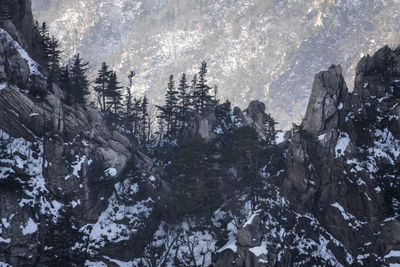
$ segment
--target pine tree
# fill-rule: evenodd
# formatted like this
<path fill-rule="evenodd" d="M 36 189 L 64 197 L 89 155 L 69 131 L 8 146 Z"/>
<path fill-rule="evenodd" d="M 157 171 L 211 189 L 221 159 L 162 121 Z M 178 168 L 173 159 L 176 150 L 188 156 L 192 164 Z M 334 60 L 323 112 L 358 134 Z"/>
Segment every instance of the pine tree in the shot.
<path fill-rule="evenodd" d="M 270 114 L 267 114 L 264 122 L 264 126 L 263 128 L 264 134 L 266 138 L 266 143 L 267 147 L 270 147 L 276 145 L 276 132 L 275 125 L 277 124 Z"/>
<path fill-rule="evenodd" d="M 146 144 L 148 140 L 147 139 L 148 134 L 147 133 L 148 127 L 150 122 L 149 121 L 148 105 L 149 103 L 146 95 L 145 95 L 142 102 L 141 107 L 142 114 L 141 121 L 141 128 L 142 142 L 144 146 Z"/>
<path fill-rule="evenodd" d="M 263 150 L 256 130 L 249 126 L 237 128 L 233 133 L 232 132 L 229 149 L 226 157 L 231 159 L 235 164 L 239 171 L 241 179 L 239 187 L 247 190 L 253 211 L 257 203 L 262 188 L 262 178 L 259 173 L 259 169 L 261 166 L 260 161 Z"/>
<path fill-rule="evenodd" d="M 130 130 L 134 129 L 133 128 L 132 115 L 132 97 L 131 90 L 133 83 L 133 79 L 135 75 L 135 71 L 131 71 L 128 77 L 129 81 L 129 86 L 125 89 L 127 90 L 126 99 L 126 112 L 125 116 L 126 120 L 126 127 Z"/>
<path fill-rule="evenodd" d="M 197 82 L 197 74 L 195 74 L 191 82 L 191 88 L 190 86 L 191 91 L 189 95 L 190 103 L 189 102 L 189 107 L 193 110 L 197 112 L 199 111 L 199 106 L 197 104 L 195 90 L 196 92 Z"/>
<path fill-rule="evenodd" d="M 52 83 L 56 81 L 60 72 L 60 59 L 61 61 L 60 55 L 62 52 L 60 49 L 60 44 L 58 40 L 54 37 L 51 37 L 49 40 L 46 48 L 47 48 L 48 67 L 49 73 L 48 83 L 50 87 L 52 87 Z"/>
<path fill-rule="evenodd" d="M 95 81 L 96 87 L 95 85 L 94 90 L 98 93 L 100 105 L 100 110 L 103 112 L 107 111 L 106 110 L 106 103 L 107 89 L 110 73 L 108 69 L 108 65 L 104 62 L 103 62 L 100 69 L 98 71 L 98 76 Z"/>
<path fill-rule="evenodd" d="M 206 77 L 207 71 L 207 62 L 203 61 L 200 68 L 198 79 L 195 89 L 193 97 L 195 106 L 196 106 L 196 110 L 201 111 L 203 111 L 207 106 L 211 106 L 213 102 L 209 91 L 210 91 L 211 87 L 207 85 L 207 81 Z"/>
<path fill-rule="evenodd" d="M 179 83 L 178 89 L 178 93 L 177 97 L 179 102 L 178 104 L 179 110 L 178 109 L 179 115 L 178 119 L 180 123 L 179 127 L 183 127 L 187 118 L 187 114 L 189 109 L 189 95 L 187 89 L 190 88 L 187 83 L 186 75 L 184 74 L 183 73 Z"/>
<path fill-rule="evenodd" d="M 106 95 L 109 100 L 108 102 L 109 106 L 107 109 L 108 110 L 113 107 L 114 109 L 114 113 L 117 114 L 119 109 L 121 105 L 121 101 L 122 95 L 121 90 L 123 87 L 118 85 L 121 83 L 119 82 L 118 81 L 117 75 L 115 71 L 111 71 L 110 73 L 108 82 Z"/>
<path fill-rule="evenodd" d="M 41 26 L 39 28 L 39 33 L 41 37 L 40 44 L 40 48 L 44 57 L 44 60 L 46 69 L 48 69 L 48 65 L 47 65 L 49 61 L 48 50 L 50 40 L 51 40 L 47 24 L 46 22 L 43 22 Z"/>
<path fill-rule="evenodd" d="M 214 106 L 218 105 L 219 101 L 217 97 L 218 92 L 218 88 L 217 85 L 214 85 L 214 98 L 213 100 Z"/>
<path fill-rule="evenodd" d="M 175 88 L 175 84 L 173 75 L 171 75 L 167 86 L 167 91 L 165 97 L 165 105 L 163 106 L 157 106 L 160 112 L 158 118 L 165 120 L 167 129 L 167 135 L 175 134 L 177 129 L 176 123 L 177 113 L 178 115 L 177 108 L 177 101 L 178 103 L 177 95 L 178 93 Z"/>
<path fill-rule="evenodd" d="M 61 211 L 59 216 L 55 224 L 50 224 L 43 230 L 46 234 L 44 236 L 43 245 L 39 245 L 41 254 L 41 258 L 44 258 L 44 266 L 82 266 L 87 256 L 84 252 L 75 250 L 73 250 L 73 246 L 83 237 L 83 234 L 79 232 L 79 228 L 76 224 L 72 215 L 72 208 L 69 207 Z"/>
<path fill-rule="evenodd" d="M 88 70 L 87 65 L 88 67 L 89 62 L 84 62 L 83 60 L 78 53 L 75 57 L 73 65 L 70 71 L 71 81 L 74 103 L 80 104 L 84 104 L 85 102 L 85 97 L 90 94 L 89 89 L 89 82 L 86 73 Z"/>

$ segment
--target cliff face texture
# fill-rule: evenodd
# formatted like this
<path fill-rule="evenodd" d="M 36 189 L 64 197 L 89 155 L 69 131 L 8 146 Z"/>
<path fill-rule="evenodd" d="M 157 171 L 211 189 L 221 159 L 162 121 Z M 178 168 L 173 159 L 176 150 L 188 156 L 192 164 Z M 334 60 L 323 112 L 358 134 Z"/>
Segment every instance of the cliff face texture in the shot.
<path fill-rule="evenodd" d="M 219 209 L 212 211 L 211 228 L 201 231 L 195 217 L 181 222 L 172 219 L 174 194 L 162 167 L 137 150 L 133 141 L 125 133 L 113 130 L 96 110 L 78 106 L 70 107 L 63 104 L 61 90 L 55 86 L 51 92 L 47 90 L 46 74 L 35 59 L 34 35 L 29 1 L 12 1 L 13 19 L 0 29 L 0 266 L 50 266 L 54 264 L 84 266 L 181 266 L 187 258 L 190 266 L 303 266 L 312 265 L 335 266 L 377 266 L 400 262 L 400 195 L 399 191 L 400 141 L 400 49 L 381 48 L 372 56 L 363 57 L 356 67 L 355 89 L 350 93 L 342 76 L 342 67 L 333 65 L 326 71 L 318 73 L 315 78 L 305 118 L 300 126 L 295 127 L 277 140 L 281 154 L 276 156 L 282 168 L 275 172 L 263 169 L 263 194 L 256 209 L 250 209 L 248 203 L 237 202 L 225 203 Z M 249 126 L 262 133 L 262 123 L 265 119 L 265 104 L 254 100 L 245 111 L 235 108 L 229 116 L 233 119 L 231 125 L 226 124 L 212 111 L 197 115 L 188 127 L 186 136 L 198 135 L 211 142 L 228 129 Z M 235 220 L 233 205 L 238 207 L 246 220 Z M 231 168 L 221 180 L 236 179 L 235 170 Z"/>

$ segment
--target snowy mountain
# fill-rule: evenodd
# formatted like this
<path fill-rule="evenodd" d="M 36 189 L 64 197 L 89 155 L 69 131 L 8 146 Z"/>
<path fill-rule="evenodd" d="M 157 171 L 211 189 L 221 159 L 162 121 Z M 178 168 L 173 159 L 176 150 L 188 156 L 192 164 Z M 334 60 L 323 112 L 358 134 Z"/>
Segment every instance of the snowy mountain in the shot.
<path fill-rule="evenodd" d="M 40 36 L 33 23 L 29 1 L 7 2 L 10 18 L 0 23 L 0 266 L 205 266 L 227 267 L 302 266 L 395 266 L 400 264 L 400 48 L 392 49 L 386 46 L 376 51 L 374 55 L 361 58 L 355 69 L 354 90 L 348 90 L 340 65 L 333 65 L 315 75 L 304 119 L 288 132 L 275 131 L 273 121 L 262 102 L 253 99 L 244 111 L 227 103 L 215 103 L 199 111 L 195 110 L 188 115 L 181 133 L 168 135 L 147 144 L 132 133 L 125 118 L 115 114 L 102 113 L 84 103 L 67 104 L 65 98 L 69 91 L 57 83 L 51 84 L 40 49 Z M 158 5 L 150 1 L 154 14 L 163 9 L 168 2 Z"/>
<path fill-rule="evenodd" d="M 103 61 L 109 62 L 125 81 L 130 69 L 137 71 L 134 89 L 138 95 L 146 93 L 153 99 L 160 102 L 170 73 L 176 75 L 189 70 L 192 76 L 202 60 L 206 60 L 210 67 L 210 82 L 219 86 L 221 98 L 227 98 L 243 108 L 253 99 L 259 99 L 266 103 L 268 111 L 287 129 L 293 121 L 298 123 L 304 115 L 314 73 L 327 68 L 331 64 L 341 64 L 348 87 L 353 88 L 354 69 L 361 56 L 372 52 L 386 44 L 395 46 L 400 39 L 397 26 L 400 22 L 400 0 L 381 1 L 327 0 L 308 1 L 248 0 L 243 1 L 193 0 L 188 1 L 168 0 L 135 1 L 129 0 L 33 0 L 33 8 L 36 19 L 48 22 L 52 31 L 64 44 L 65 58 L 80 52 L 91 62 L 93 74 Z"/>

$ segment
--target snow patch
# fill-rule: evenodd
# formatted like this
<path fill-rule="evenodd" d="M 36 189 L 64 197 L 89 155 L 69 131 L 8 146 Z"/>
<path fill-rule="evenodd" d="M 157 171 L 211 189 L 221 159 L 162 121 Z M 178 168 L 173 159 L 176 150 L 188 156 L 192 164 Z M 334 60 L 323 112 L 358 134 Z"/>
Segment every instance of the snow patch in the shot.
<path fill-rule="evenodd" d="M 349 213 L 345 211 L 343 207 L 338 203 L 337 202 L 333 204 L 330 205 L 333 207 L 338 208 L 341 213 L 343 217 L 346 221 L 351 221 L 347 224 L 354 229 L 362 228 L 362 225 L 367 223 L 365 222 L 358 221 L 356 217 Z"/>
<path fill-rule="evenodd" d="M 346 151 L 347 147 L 351 141 L 347 133 L 343 132 L 342 132 L 338 140 L 335 148 L 336 158 L 343 156 L 345 151 Z"/>
<path fill-rule="evenodd" d="M 321 141 L 325 138 L 326 134 L 322 134 L 318 136 L 318 140 Z"/>
<path fill-rule="evenodd" d="M 8 86 L 8 83 L 6 82 L 2 83 L 0 83 L 0 91 L 4 89 Z"/>
<path fill-rule="evenodd" d="M 30 75 L 36 75 L 42 77 L 44 77 L 43 76 L 38 69 L 39 65 L 39 64 L 35 62 L 23 48 L 16 42 L 8 32 L 3 29 L 0 28 L 0 37 L 6 38 L 6 40 L 10 43 L 13 48 L 17 50 L 20 55 L 27 63 L 30 71 Z"/>
<path fill-rule="evenodd" d="M 20 227 L 24 236 L 25 235 L 31 234 L 37 231 L 38 229 L 38 227 L 36 223 L 30 218 L 29 218 L 28 222 L 23 226 L 21 225 Z"/>
<path fill-rule="evenodd" d="M 264 241 L 260 246 L 254 247 L 249 249 L 254 255 L 258 257 L 262 255 L 268 255 L 267 245 Z"/>
<path fill-rule="evenodd" d="M 285 141 L 285 132 L 278 132 L 276 135 L 275 141 L 277 145 L 278 144 L 279 144 Z"/>
<path fill-rule="evenodd" d="M 387 258 L 397 257 L 400 257 L 400 251 L 396 250 L 391 250 L 388 254 L 384 256 L 385 260 Z"/>
<path fill-rule="evenodd" d="M 117 174 L 117 170 L 114 168 L 107 168 L 109 169 L 105 170 L 105 173 L 113 177 L 115 177 Z"/>

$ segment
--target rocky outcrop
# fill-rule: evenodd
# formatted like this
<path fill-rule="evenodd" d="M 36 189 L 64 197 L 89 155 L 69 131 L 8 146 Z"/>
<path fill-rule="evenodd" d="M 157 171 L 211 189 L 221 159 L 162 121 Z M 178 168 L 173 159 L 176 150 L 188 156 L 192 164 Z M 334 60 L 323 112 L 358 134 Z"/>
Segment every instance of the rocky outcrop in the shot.
<path fill-rule="evenodd" d="M 328 71 L 319 73 L 316 77 L 307 112 L 300 129 L 292 133 L 287 152 L 287 178 L 284 182 L 285 195 L 301 205 L 306 210 L 313 210 L 318 219 L 326 225 L 327 229 L 353 254 L 357 254 L 360 246 L 369 239 L 375 240 L 368 249 L 379 255 L 385 252 L 380 249 L 381 244 L 391 240 L 382 235 L 378 235 L 386 227 L 381 223 L 387 216 L 386 210 L 387 206 L 382 199 L 387 197 L 384 189 L 382 173 L 384 166 L 395 166 L 398 161 L 397 151 L 398 147 L 396 139 L 392 136 L 398 136 L 398 118 L 396 114 L 398 99 L 396 91 L 399 87 L 398 83 L 399 51 L 384 47 L 375 53 L 373 57 L 368 56 L 363 58 L 358 65 L 354 92 L 348 93 L 339 67 L 332 66 Z M 356 233 L 362 233 L 363 237 L 358 245 L 354 241 Z M 378 148 L 383 154 L 375 153 Z"/>
<path fill-rule="evenodd" d="M 254 218 L 251 218 L 251 221 L 238 231 L 237 236 L 237 243 L 242 247 L 249 248 L 261 245 L 262 236 L 263 234 L 262 230 L 262 225 L 260 217 L 256 215 Z"/>
<path fill-rule="evenodd" d="M 36 44 L 40 37 L 39 33 L 35 31 L 34 26 L 34 22 L 31 8 L 32 2 L 31 0 L 26 0 L 22 1 L 5 1 L 5 7 L 9 12 L 11 20 L 5 20 L 2 26 L 6 31 L 10 33 L 13 38 L 37 61 L 40 63 L 45 63 L 42 60 L 41 48 Z"/>
<path fill-rule="evenodd" d="M 216 138 L 219 134 L 223 134 L 227 131 L 231 131 L 240 127 L 247 126 L 255 128 L 260 136 L 264 138 L 264 125 L 269 115 L 266 112 L 266 108 L 265 104 L 257 100 L 254 100 L 249 104 L 248 108 L 243 111 L 238 107 L 234 107 L 230 114 L 223 114 L 223 117 L 218 117 L 220 111 L 218 111 L 213 108 L 206 108 L 203 112 L 194 114 L 194 117 L 191 122 L 185 129 L 184 135 L 186 139 L 193 136 L 199 136 L 205 140 L 210 141 Z"/>
<path fill-rule="evenodd" d="M 283 204 L 271 195 L 261 213 L 266 214 L 261 229 L 252 232 L 247 224 L 237 231 L 235 247 L 230 246 L 216 255 L 215 262 L 217 266 L 276 266 L 291 266 L 297 262 L 306 265 L 320 264 L 328 266 L 373 266 L 399 263 L 400 244 L 398 219 L 400 214 L 398 203 L 398 167 L 400 163 L 399 117 L 400 81 L 400 48 L 393 50 L 385 46 L 372 56 L 363 57 L 357 67 L 354 92 L 349 92 L 342 76 L 341 66 L 332 66 L 327 70 L 316 75 L 306 115 L 301 125 L 288 132 L 286 140 L 279 145 L 284 150 L 286 167 L 283 174 L 275 178 L 277 196 L 281 193 L 288 201 Z M 268 185 L 274 184 L 274 179 L 268 178 Z"/>
<path fill-rule="evenodd" d="M 344 117 L 339 114 L 345 114 L 349 107 L 348 99 L 348 90 L 342 74 L 342 67 L 332 65 L 327 71 L 323 71 L 317 74 L 314 81 L 310 98 L 305 117 L 302 123 L 303 129 L 306 131 L 314 133 L 318 133 L 325 130 L 336 128 L 344 121 Z"/>

